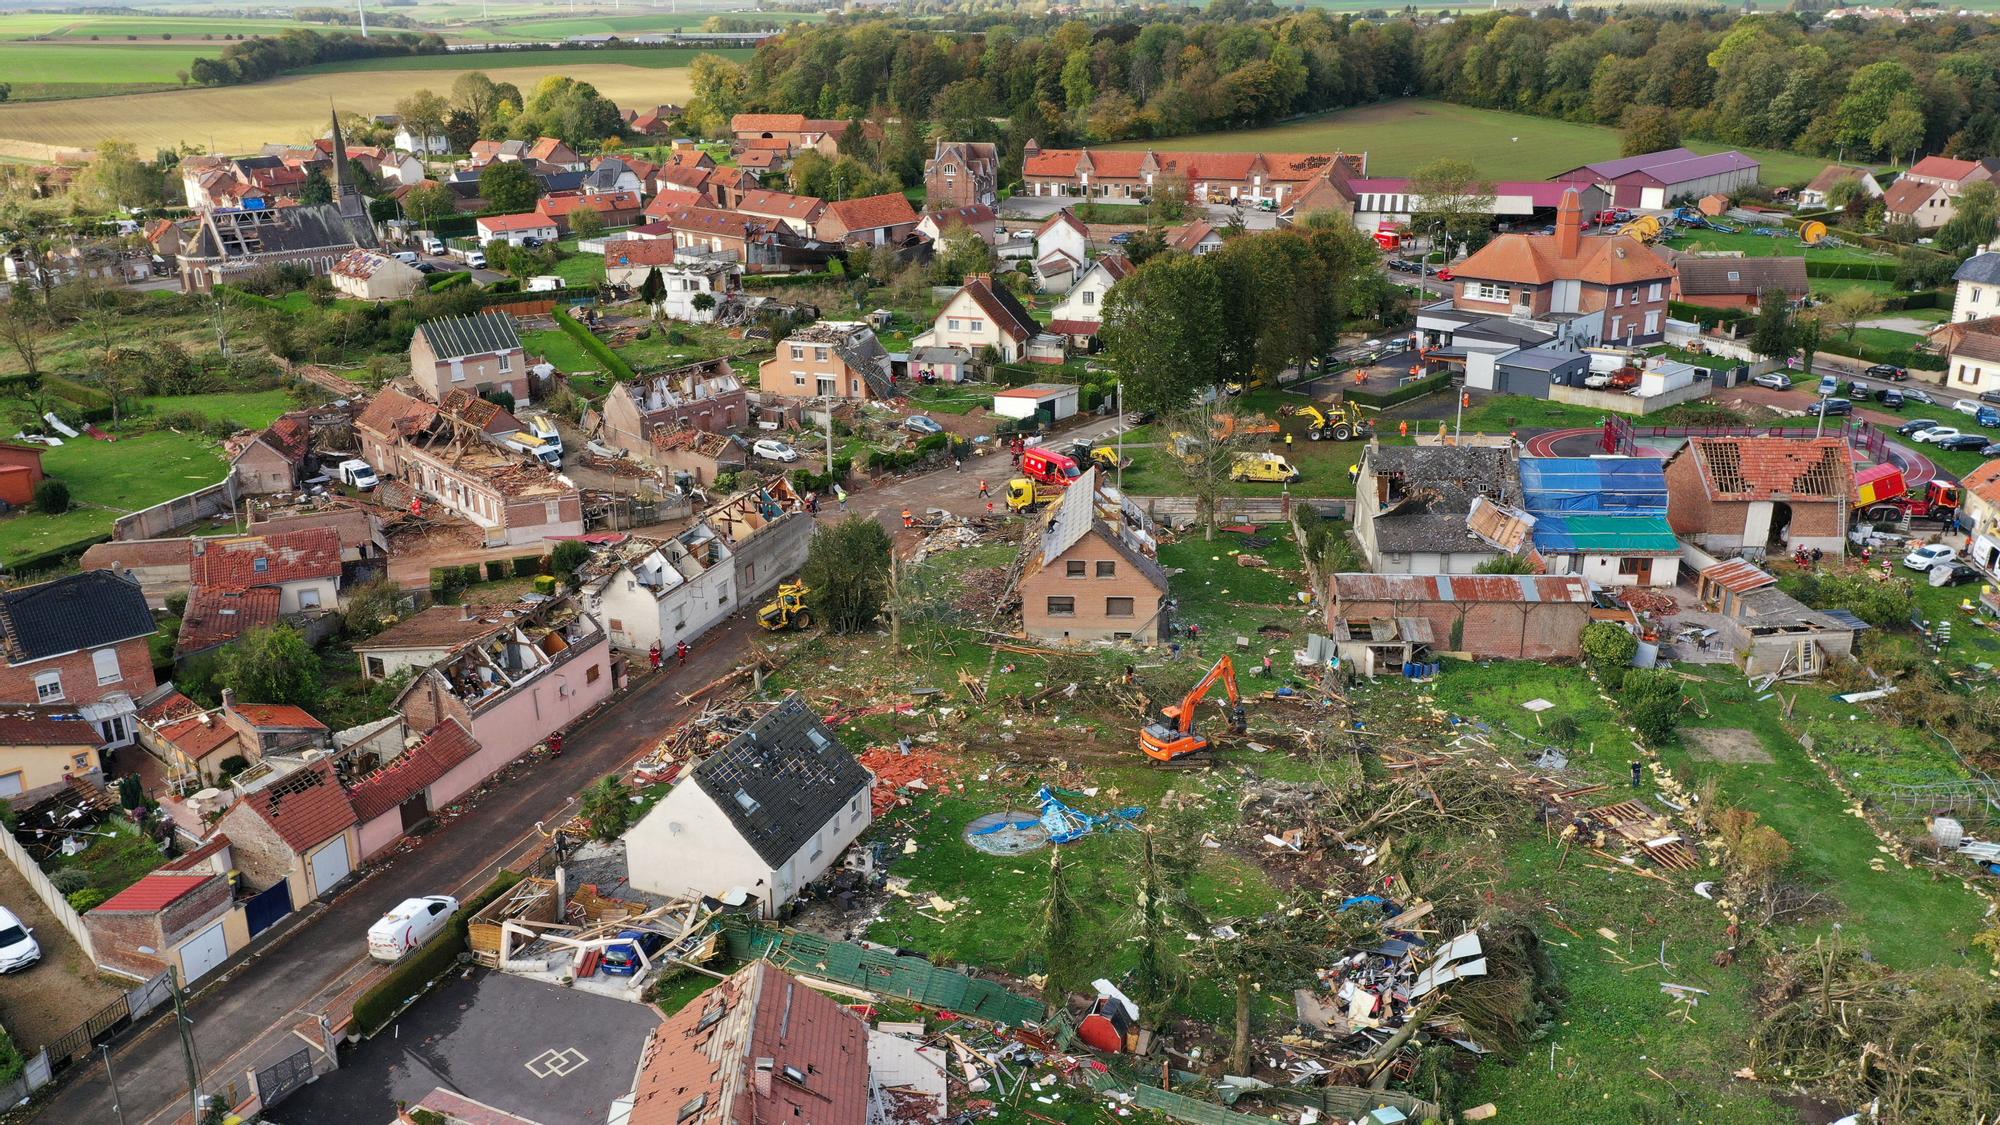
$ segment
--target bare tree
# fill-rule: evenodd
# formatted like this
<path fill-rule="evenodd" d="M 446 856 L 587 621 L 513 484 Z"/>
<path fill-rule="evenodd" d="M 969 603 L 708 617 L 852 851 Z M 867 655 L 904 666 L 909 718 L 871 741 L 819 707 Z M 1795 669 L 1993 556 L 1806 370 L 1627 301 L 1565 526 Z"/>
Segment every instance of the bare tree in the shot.
<path fill-rule="evenodd" d="M 1213 540 L 1218 520 L 1218 510 L 1229 480 L 1238 439 L 1223 436 L 1215 421 L 1212 406 L 1205 404 L 1170 416 L 1168 450 L 1196 504 L 1196 518 L 1203 523 L 1205 540 Z"/>
<path fill-rule="evenodd" d="M 38 378 L 40 373 L 41 344 L 52 328 L 43 308 L 34 301 L 17 293 L 0 307 L 0 340 L 4 340 L 20 357 L 31 380 Z"/>

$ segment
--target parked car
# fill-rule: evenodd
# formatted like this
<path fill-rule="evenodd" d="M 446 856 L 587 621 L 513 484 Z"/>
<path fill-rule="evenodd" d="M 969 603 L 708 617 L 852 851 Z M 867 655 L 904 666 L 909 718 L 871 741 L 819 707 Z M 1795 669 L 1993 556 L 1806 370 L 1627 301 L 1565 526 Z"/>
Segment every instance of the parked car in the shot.
<path fill-rule="evenodd" d="M 1969 565 L 1961 561 L 1956 561 L 1946 565 L 1932 567 L 1928 573 L 1928 584 L 1937 587 L 1958 585 L 1968 583 L 1980 579 L 1980 573 Z"/>
<path fill-rule="evenodd" d="M 1980 401 L 1990 404 L 2000 405 L 2000 390 L 1988 390 L 1980 393 L 1978 397 Z"/>
<path fill-rule="evenodd" d="M 425 253 L 437 256 L 445 255 L 446 247 L 442 240 L 431 234 L 423 234 L 420 240 L 421 249 Z"/>
<path fill-rule="evenodd" d="M 1438 280 L 1449 282 L 1455 279 L 1454 275 L 1450 268 L 1446 267 L 1442 267 L 1437 270 L 1435 275 Z"/>
<path fill-rule="evenodd" d="M 1975 422 L 1979 425 L 1989 427 L 2000 427 L 2000 408 L 1988 407 L 1981 407 L 1974 416 Z"/>
<path fill-rule="evenodd" d="M 337 478 L 340 482 L 363 492 L 373 491 L 379 484 L 379 479 L 371 465 L 361 459 L 350 459 L 340 462 L 336 469 Z"/>
<path fill-rule="evenodd" d="M 640 956 L 641 949 L 649 960 L 668 944 L 664 935 L 649 931 L 625 930 L 618 934 L 618 940 L 604 949 L 601 962 L 602 971 L 608 975 L 621 976 L 635 976 L 644 965 Z"/>
<path fill-rule="evenodd" d="M 1866 369 L 1865 373 L 1868 377 L 1898 382 L 1907 380 L 1909 376 L 1906 369 L 1891 364 L 1877 364 Z"/>
<path fill-rule="evenodd" d="M 1939 425 L 1936 419 L 1922 418 L 1924 419 L 1913 419 L 1897 427 L 1895 432 L 1902 436 L 1911 436 Z"/>
<path fill-rule="evenodd" d="M 1108 241 L 1115 245 L 1124 245 L 1131 242 L 1135 232 L 1125 231 L 1111 235 Z"/>
<path fill-rule="evenodd" d="M 1975 399 L 1958 399 L 1953 404 L 1953 409 L 1959 413 L 1969 416 L 1976 416 L 1981 408 L 1981 404 Z"/>
<path fill-rule="evenodd" d="M 1980 450 L 1988 444 L 1988 438 L 1983 434 L 1961 433 L 1932 443 L 1942 450 L 1955 451 Z"/>
<path fill-rule="evenodd" d="M 1867 402 L 1873 399 L 1875 392 L 1873 388 L 1856 380 L 1849 382 L 1848 389 L 1848 397 L 1857 402 Z"/>
<path fill-rule="evenodd" d="M 464 253 L 463 260 L 467 266 L 474 269 L 481 269 L 486 267 L 487 263 L 483 250 L 474 250 Z"/>
<path fill-rule="evenodd" d="M 1892 409 L 1900 409 L 1905 403 L 1905 397 L 1899 388 L 1885 388 L 1880 393 L 1878 397 L 1882 406 Z"/>
<path fill-rule="evenodd" d="M 1852 413 L 1853 404 L 1850 400 L 1843 398 L 1827 398 L 1813 404 L 1807 408 L 1807 414 L 1831 416 L 1848 415 Z"/>
<path fill-rule="evenodd" d="M 1751 382 L 1756 385 L 1779 390 L 1787 390 L 1791 388 L 1792 382 L 1787 376 L 1780 372 L 1773 371 L 1760 374 L 1752 377 Z"/>
<path fill-rule="evenodd" d="M 936 420 L 924 415 L 911 415 L 904 420 L 904 427 L 917 433 L 927 435 L 941 433 L 944 428 Z"/>
<path fill-rule="evenodd" d="M 752 444 L 752 453 L 756 456 L 771 460 L 788 463 L 798 461 L 799 453 L 786 443 L 772 439 L 759 439 Z"/>
<path fill-rule="evenodd" d="M 2000 457 L 2000 442 L 1992 442 L 1982 447 L 1979 451 L 1982 456 L 1990 458 Z"/>
<path fill-rule="evenodd" d="M 368 953 L 375 960 L 395 962 L 443 930 L 458 907 L 458 901 L 451 896 L 435 895 L 405 900 L 387 913 L 369 928 L 367 936 Z"/>
<path fill-rule="evenodd" d="M 417 265 L 419 261 L 419 255 L 414 251 L 395 251 L 393 257 L 397 260 L 409 265 Z"/>
<path fill-rule="evenodd" d="M 11 910 L 0 906 L 0 973 L 10 974 L 24 970 L 36 964 L 41 959 L 41 951 L 32 933 Z"/>
<path fill-rule="evenodd" d="M 1936 404 L 1936 400 L 1926 392 L 1914 387 L 1904 387 L 1899 390 L 1905 402 L 1930 406 Z"/>
<path fill-rule="evenodd" d="M 1934 544 L 1917 548 L 1906 555 L 1901 563 L 1905 568 L 1920 572 L 1926 572 L 1935 566 L 1948 564 L 1956 562 L 1958 558 L 1955 548 L 1942 544 Z"/>
<path fill-rule="evenodd" d="M 1940 443 L 1948 439 L 1961 436 L 1962 432 L 1956 427 L 1939 425 L 1911 436 L 1914 442 L 1932 444 Z"/>

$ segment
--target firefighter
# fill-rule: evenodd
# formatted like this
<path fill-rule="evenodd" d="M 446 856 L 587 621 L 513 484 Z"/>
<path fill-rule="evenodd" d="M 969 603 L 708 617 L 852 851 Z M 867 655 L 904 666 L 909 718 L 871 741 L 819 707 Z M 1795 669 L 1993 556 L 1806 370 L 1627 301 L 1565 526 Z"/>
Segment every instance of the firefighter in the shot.
<path fill-rule="evenodd" d="M 547 740 L 547 744 L 551 758 L 559 758 L 563 751 L 563 733 L 559 730 L 552 733 Z"/>
<path fill-rule="evenodd" d="M 907 529 L 913 527 L 914 523 L 912 513 L 910 509 L 906 508 L 902 512 L 902 526 Z"/>
<path fill-rule="evenodd" d="M 689 645 L 684 641 L 677 643 L 676 652 L 678 664 L 683 667 L 686 665 L 690 651 Z"/>
<path fill-rule="evenodd" d="M 648 655 L 652 670 L 657 672 L 662 666 L 662 651 L 660 643 L 656 642 L 651 645 Z"/>

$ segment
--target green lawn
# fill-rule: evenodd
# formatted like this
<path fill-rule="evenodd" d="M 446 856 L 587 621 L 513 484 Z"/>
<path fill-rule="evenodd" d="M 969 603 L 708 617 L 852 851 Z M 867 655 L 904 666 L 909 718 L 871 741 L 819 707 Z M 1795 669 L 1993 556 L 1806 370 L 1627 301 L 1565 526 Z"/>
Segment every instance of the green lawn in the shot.
<path fill-rule="evenodd" d="M 593 290 L 603 283 L 605 276 L 605 257 L 600 253 L 579 253 L 572 251 L 558 263 L 553 271 L 555 275 L 563 278 L 569 288 Z"/>
<path fill-rule="evenodd" d="M 979 407 L 990 407 L 995 389 L 992 385 L 953 385 L 940 384 L 928 386 L 919 385 L 910 387 L 909 396 L 916 410 L 928 413 L 966 414 Z"/>
<path fill-rule="evenodd" d="M 1807 247 L 1795 237 L 1772 237 L 1743 232 L 1728 234 L 1705 230 L 1692 230 L 1666 240 L 1662 245 L 1679 250 L 1695 249 L 1740 252 L 1747 256 L 1803 256 L 1809 261 L 1862 263 L 1894 263 L 1893 255 L 1858 246 Z"/>
<path fill-rule="evenodd" d="M 294 405 L 289 392 L 281 388 L 241 393 L 222 393 L 180 396 L 148 396 L 138 400 L 148 413 L 158 414 L 182 410 L 191 410 L 213 419 L 227 419 L 239 423 L 243 428 L 260 429 L 269 425 Z"/>
<path fill-rule="evenodd" d="M 1543 179 L 1582 164 L 1619 157 L 1621 140 L 1616 129 L 1411 98 L 1321 115 L 1282 125 L 1193 136 L 1124 142 L 1108 148 L 1209 151 L 1366 152 L 1371 176 L 1408 176 L 1443 154 L 1472 162 L 1482 174 L 1499 180 Z M 1745 148 L 1744 153 L 1763 162 L 1763 179 L 1776 183 L 1807 181 L 1825 165 L 1823 159 Z M 1701 152 L 1721 151 L 1731 146 L 1690 140 L 1687 146 Z"/>
<path fill-rule="evenodd" d="M 42 96 L 61 96 L 64 87 L 148 84 L 178 86 L 177 71 L 186 71 L 197 57 L 217 55 L 221 45 L 197 43 L 142 44 L 122 42 L 93 43 L 65 41 L 61 43 L 0 42 L 0 73 L 18 87 L 38 88 Z"/>
<path fill-rule="evenodd" d="M 47 451 L 42 462 L 47 473 L 69 485 L 73 504 L 81 505 L 57 517 L 27 512 L 0 518 L 0 565 L 11 566 L 23 559 L 109 535 L 116 517 L 218 482 L 227 468 L 215 444 L 201 437 L 162 431 L 122 438 L 111 444 L 81 438 Z"/>
<path fill-rule="evenodd" d="M 1257 641 L 1256 630 L 1266 624 L 1280 624 L 1296 632 L 1311 627 L 1310 613 L 1296 596 L 1308 587 L 1297 544 L 1287 526 L 1259 526 L 1256 535 L 1272 539 L 1269 545 L 1252 549 L 1244 547 L 1238 534 L 1220 531 L 1212 542 L 1194 533 L 1159 548 L 1159 561 L 1165 568 L 1181 571 L 1170 580 L 1174 595 L 1180 602 L 1176 620 L 1196 623 L 1225 644 L 1237 634 L 1252 637 L 1254 653 L 1261 654 L 1265 646 Z M 1268 568 L 1241 566 L 1236 559 L 1246 553 L 1268 561 Z"/>

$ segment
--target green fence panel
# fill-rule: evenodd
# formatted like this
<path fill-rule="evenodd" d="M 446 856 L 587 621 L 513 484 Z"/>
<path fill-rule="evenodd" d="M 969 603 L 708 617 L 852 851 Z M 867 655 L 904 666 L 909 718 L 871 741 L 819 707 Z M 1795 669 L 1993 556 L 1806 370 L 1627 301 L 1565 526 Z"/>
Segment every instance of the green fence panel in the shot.
<path fill-rule="evenodd" d="M 1046 1013 L 1041 1001 L 1017 995 L 994 983 L 936 967 L 914 957 L 904 957 L 851 942 L 836 942 L 806 934 L 762 927 L 732 918 L 724 921 L 724 935 L 731 954 L 739 960 L 764 959 L 788 971 L 1009 1025 L 1040 1022 Z"/>

